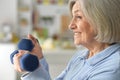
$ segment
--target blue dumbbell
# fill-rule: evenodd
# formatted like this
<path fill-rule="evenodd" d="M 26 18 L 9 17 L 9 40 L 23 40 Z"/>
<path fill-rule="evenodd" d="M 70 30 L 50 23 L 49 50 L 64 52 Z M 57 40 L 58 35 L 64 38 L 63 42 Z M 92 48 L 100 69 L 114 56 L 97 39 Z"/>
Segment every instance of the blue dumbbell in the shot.
<path fill-rule="evenodd" d="M 33 55 L 29 53 L 25 53 L 21 58 L 20 61 L 20 65 L 22 69 L 27 71 L 31 72 L 38 68 L 39 64 L 39 60 L 38 60 L 37 56 Z M 23 50 L 32 51 L 32 50 L 34 47 L 34 46 L 31 40 L 27 39 L 23 39 L 19 41 L 21 42 L 18 43 L 18 48 L 19 50 Z M 16 50 L 10 55 L 11 63 L 14 64 L 13 61 L 13 56 L 18 53 L 18 50 Z"/>
<path fill-rule="evenodd" d="M 21 39 L 18 44 L 18 49 L 21 50 L 25 50 L 32 51 L 32 50 L 34 47 L 34 45 L 30 39 Z"/>
<path fill-rule="evenodd" d="M 13 60 L 14 55 L 18 53 L 18 50 L 16 50 L 10 54 L 10 58 L 12 65 L 13 63 L 14 65 Z"/>

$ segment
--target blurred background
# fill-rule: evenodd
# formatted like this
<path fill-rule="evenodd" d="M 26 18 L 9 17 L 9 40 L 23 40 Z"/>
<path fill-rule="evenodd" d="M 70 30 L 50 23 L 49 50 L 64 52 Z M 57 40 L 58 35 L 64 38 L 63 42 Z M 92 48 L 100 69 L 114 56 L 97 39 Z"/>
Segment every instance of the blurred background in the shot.
<path fill-rule="evenodd" d="M 28 33 L 29 34 L 33 34 L 39 41 L 43 49 L 44 55 L 46 58 L 49 64 L 50 68 L 50 72 L 52 79 L 56 77 L 57 75 L 61 73 L 61 72 L 65 67 L 66 66 L 68 61 L 71 57 L 76 51 L 76 48 L 74 44 L 73 43 L 73 34 L 68 30 L 68 26 L 70 21 L 69 9 L 68 4 L 68 0 L 0 0 L 0 80 L 20 80 L 20 74 L 15 71 L 14 72 L 13 66 L 10 62 L 9 56 L 16 48 L 17 50 L 17 44 L 19 40 L 26 37 Z"/>

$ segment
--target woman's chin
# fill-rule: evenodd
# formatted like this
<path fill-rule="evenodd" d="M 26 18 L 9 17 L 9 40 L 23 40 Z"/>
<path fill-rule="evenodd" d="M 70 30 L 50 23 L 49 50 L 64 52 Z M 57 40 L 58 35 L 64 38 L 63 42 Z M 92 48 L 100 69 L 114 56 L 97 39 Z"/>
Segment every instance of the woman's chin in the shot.
<path fill-rule="evenodd" d="M 74 41 L 74 44 L 77 46 L 81 45 L 81 43 L 77 41 Z"/>

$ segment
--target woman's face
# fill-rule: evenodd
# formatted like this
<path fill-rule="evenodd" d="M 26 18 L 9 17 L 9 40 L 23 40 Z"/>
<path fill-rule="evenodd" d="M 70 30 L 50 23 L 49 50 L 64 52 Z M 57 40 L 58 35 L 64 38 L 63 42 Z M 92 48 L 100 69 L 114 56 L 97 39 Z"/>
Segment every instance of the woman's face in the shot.
<path fill-rule="evenodd" d="M 73 32 L 74 34 L 74 43 L 77 45 L 87 45 L 93 42 L 94 40 L 94 34 L 95 36 L 94 31 L 93 26 L 92 28 L 86 19 L 83 13 L 82 14 L 82 10 L 80 8 L 80 3 L 77 1 L 74 5 L 72 9 L 72 16 L 73 16 L 70 24 L 69 27 Z"/>

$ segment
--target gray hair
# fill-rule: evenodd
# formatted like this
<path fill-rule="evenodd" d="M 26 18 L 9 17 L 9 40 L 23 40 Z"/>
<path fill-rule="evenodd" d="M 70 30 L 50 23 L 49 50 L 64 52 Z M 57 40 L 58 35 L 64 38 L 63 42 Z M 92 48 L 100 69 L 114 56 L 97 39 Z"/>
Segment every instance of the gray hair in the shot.
<path fill-rule="evenodd" d="M 90 25 L 94 27 L 95 30 L 97 35 L 96 35 L 95 39 L 100 42 L 107 43 L 111 43 L 120 42 L 120 0 L 70 0 L 69 3 L 70 11 L 72 11 L 72 8 L 76 1 L 79 1 L 80 2 L 81 10 L 82 10 L 84 15 L 90 24 Z"/>

